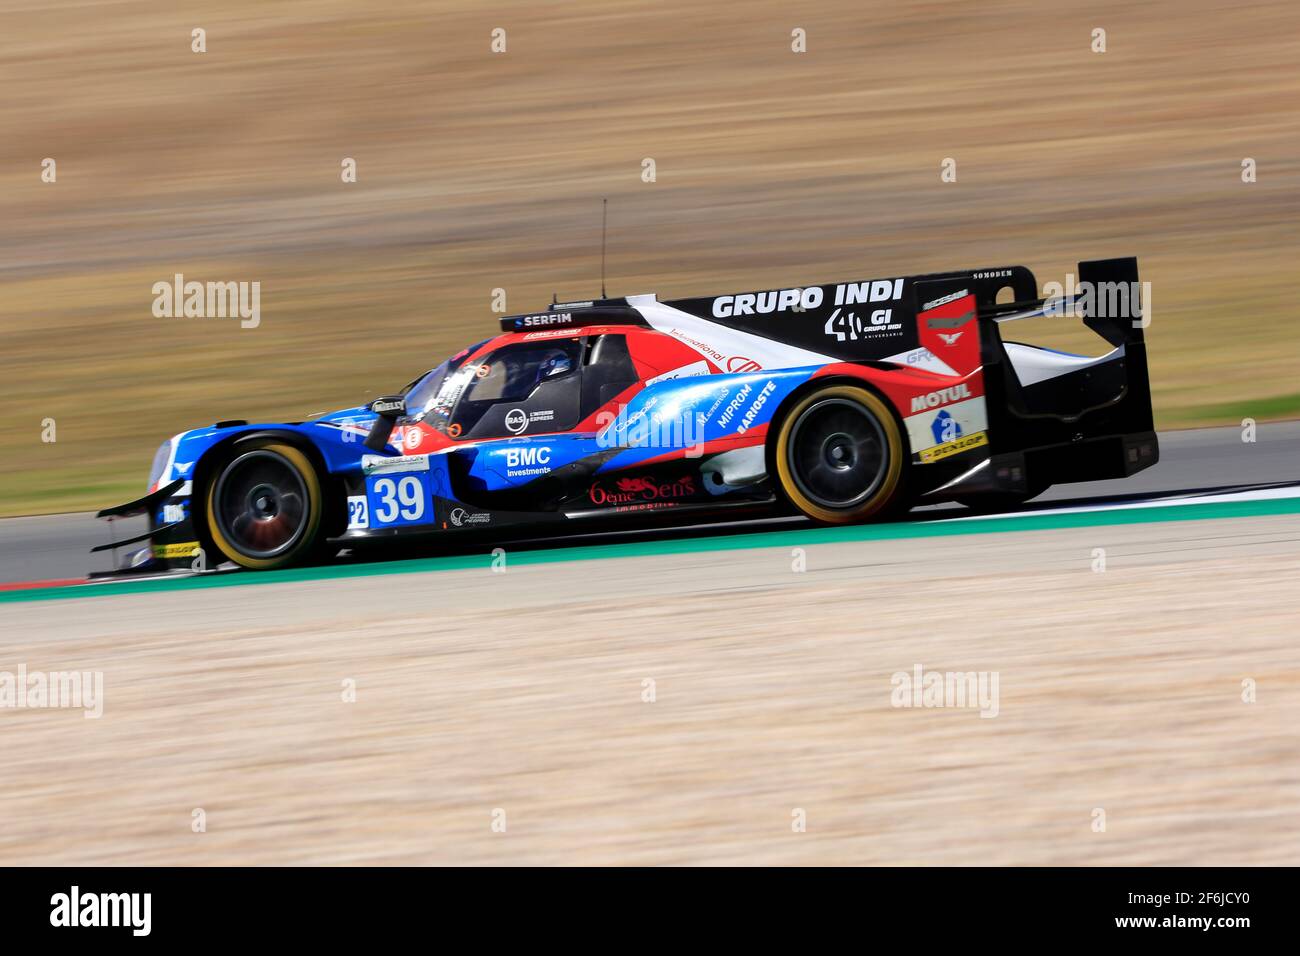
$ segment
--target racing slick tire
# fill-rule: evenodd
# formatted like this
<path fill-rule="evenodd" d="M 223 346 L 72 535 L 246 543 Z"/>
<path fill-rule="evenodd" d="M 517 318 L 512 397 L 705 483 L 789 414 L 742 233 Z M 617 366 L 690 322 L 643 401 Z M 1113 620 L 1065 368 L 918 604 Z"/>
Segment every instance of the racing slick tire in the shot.
<path fill-rule="evenodd" d="M 820 388 L 799 398 L 783 416 L 776 434 L 773 457 L 781 490 L 796 509 L 813 520 L 828 524 L 846 524 L 890 514 L 906 507 L 903 478 L 908 451 L 897 418 L 876 394 L 858 386 L 839 384 Z"/>
<path fill-rule="evenodd" d="M 300 563 L 316 553 L 321 532 L 324 494 L 317 470 L 302 450 L 275 438 L 261 438 L 237 446 L 231 456 L 213 473 L 204 492 L 207 532 L 216 548 L 228 559 L 246 568 L 266 571 Z"/>

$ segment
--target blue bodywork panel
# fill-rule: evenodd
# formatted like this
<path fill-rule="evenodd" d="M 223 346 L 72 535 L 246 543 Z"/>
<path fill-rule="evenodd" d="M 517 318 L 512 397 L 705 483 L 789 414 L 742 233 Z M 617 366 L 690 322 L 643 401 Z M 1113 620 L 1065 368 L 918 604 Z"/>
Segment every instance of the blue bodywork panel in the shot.
<path fill-rule="evenodd" d="M 443 517 L 435 513 L 434 498 L 457 502 L 451 473 L 453 457 L 466 488 L 481 495 L 515 491 L 570 465 L 586 469 L 583 473 L 599 477 L 675 456 L 699 459 L 701 447 L 722 441 L 727 448 L 761 443 L 761 436 L 747 443 L 744 436 L 768 425 L 782 402 L 817 371 L 817 367 L 678 378 L 647 385 L 619 410 L 598 421 L 596 431 L 514 436 L 456 444 L 431 454 L 405 454 L 400 425 L 383 454 L 375 454 L 363 444 L 376 417 L 365 405 L 341 410 L 304 423 L 256 423 L 196 429 L 179 435 L 160 481 L 192 478 L 197 463 L 217 445 L 256 433 L 286 433 L 306 439 L 319 452 L 328 472 L 343 478 L 348 489 L 348 528 L 355 532 L 437 525 Z M 171 517 L 188 512 L 188 502 L 173 500 Z M 186 499 L 193 492 L 188 483 L 177 498 Z"/>

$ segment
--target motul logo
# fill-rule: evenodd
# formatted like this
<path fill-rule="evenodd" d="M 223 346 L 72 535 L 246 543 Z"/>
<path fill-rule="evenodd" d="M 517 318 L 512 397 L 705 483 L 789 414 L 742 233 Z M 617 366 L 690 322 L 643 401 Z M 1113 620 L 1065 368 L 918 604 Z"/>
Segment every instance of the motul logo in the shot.
<path fill-rule="evenodd" d="M 911 412 L 916 413 L 950 404 L 957 401 L 971 397 L 968 386 L 964 383 L 949 387 L 912 398 Z"/>

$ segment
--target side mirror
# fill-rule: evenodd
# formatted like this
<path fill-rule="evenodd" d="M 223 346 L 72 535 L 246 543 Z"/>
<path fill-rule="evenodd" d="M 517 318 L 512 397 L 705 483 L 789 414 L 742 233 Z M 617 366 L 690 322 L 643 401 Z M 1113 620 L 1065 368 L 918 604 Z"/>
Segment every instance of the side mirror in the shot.
<path fill-rule="evenodd" d="M 390 395 L 378 398 L 369 404 L 369 410 L 378 416 L 365 440 L 364 445 L 373 451 L 382 452 L 387 444 L 397 418 L 404 414 L 406 402 L 404 395 Z"/>

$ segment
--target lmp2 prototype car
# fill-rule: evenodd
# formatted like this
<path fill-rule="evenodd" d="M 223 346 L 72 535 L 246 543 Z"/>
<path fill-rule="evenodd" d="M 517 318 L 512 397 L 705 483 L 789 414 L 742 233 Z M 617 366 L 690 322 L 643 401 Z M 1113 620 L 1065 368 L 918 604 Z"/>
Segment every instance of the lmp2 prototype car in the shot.
<path fill-rule="evenodd" d="M 197 555 L 264 570 L 406 536 L 547 531 L 593 521 L 799 512 L 819 523 L 849 523 L 896 514 L 915 504 L 941 501 L 1017 503 L 1057 483 L 1123 477 L 1157 461 L 1142 322 L 1104 307 L 1105 297 L 1071 303 L 1111 350 L 1098 357 L 1078 356 L 1004 340 L 999 330 L 1008 321 L 1047 314 L 1062 301 L 1037 298 L 1037 280 L 1023 265 L 666 301 L 649 294 L 551 305 L 545 312 L 502 318 L 501 333 L 446 360 L 395 395 L 304 422 L 251 424 L 236 419 L 180 433 L 158 448 L 144 498 L 100 513 L 101 518 L 148 513 L 149 531 L 112 547 L 147 541 L 135 558 L 152 566 L 191 566 Z M 1136 259 L 1081 262 L 1080 286 L 1138 287 Z"/>

